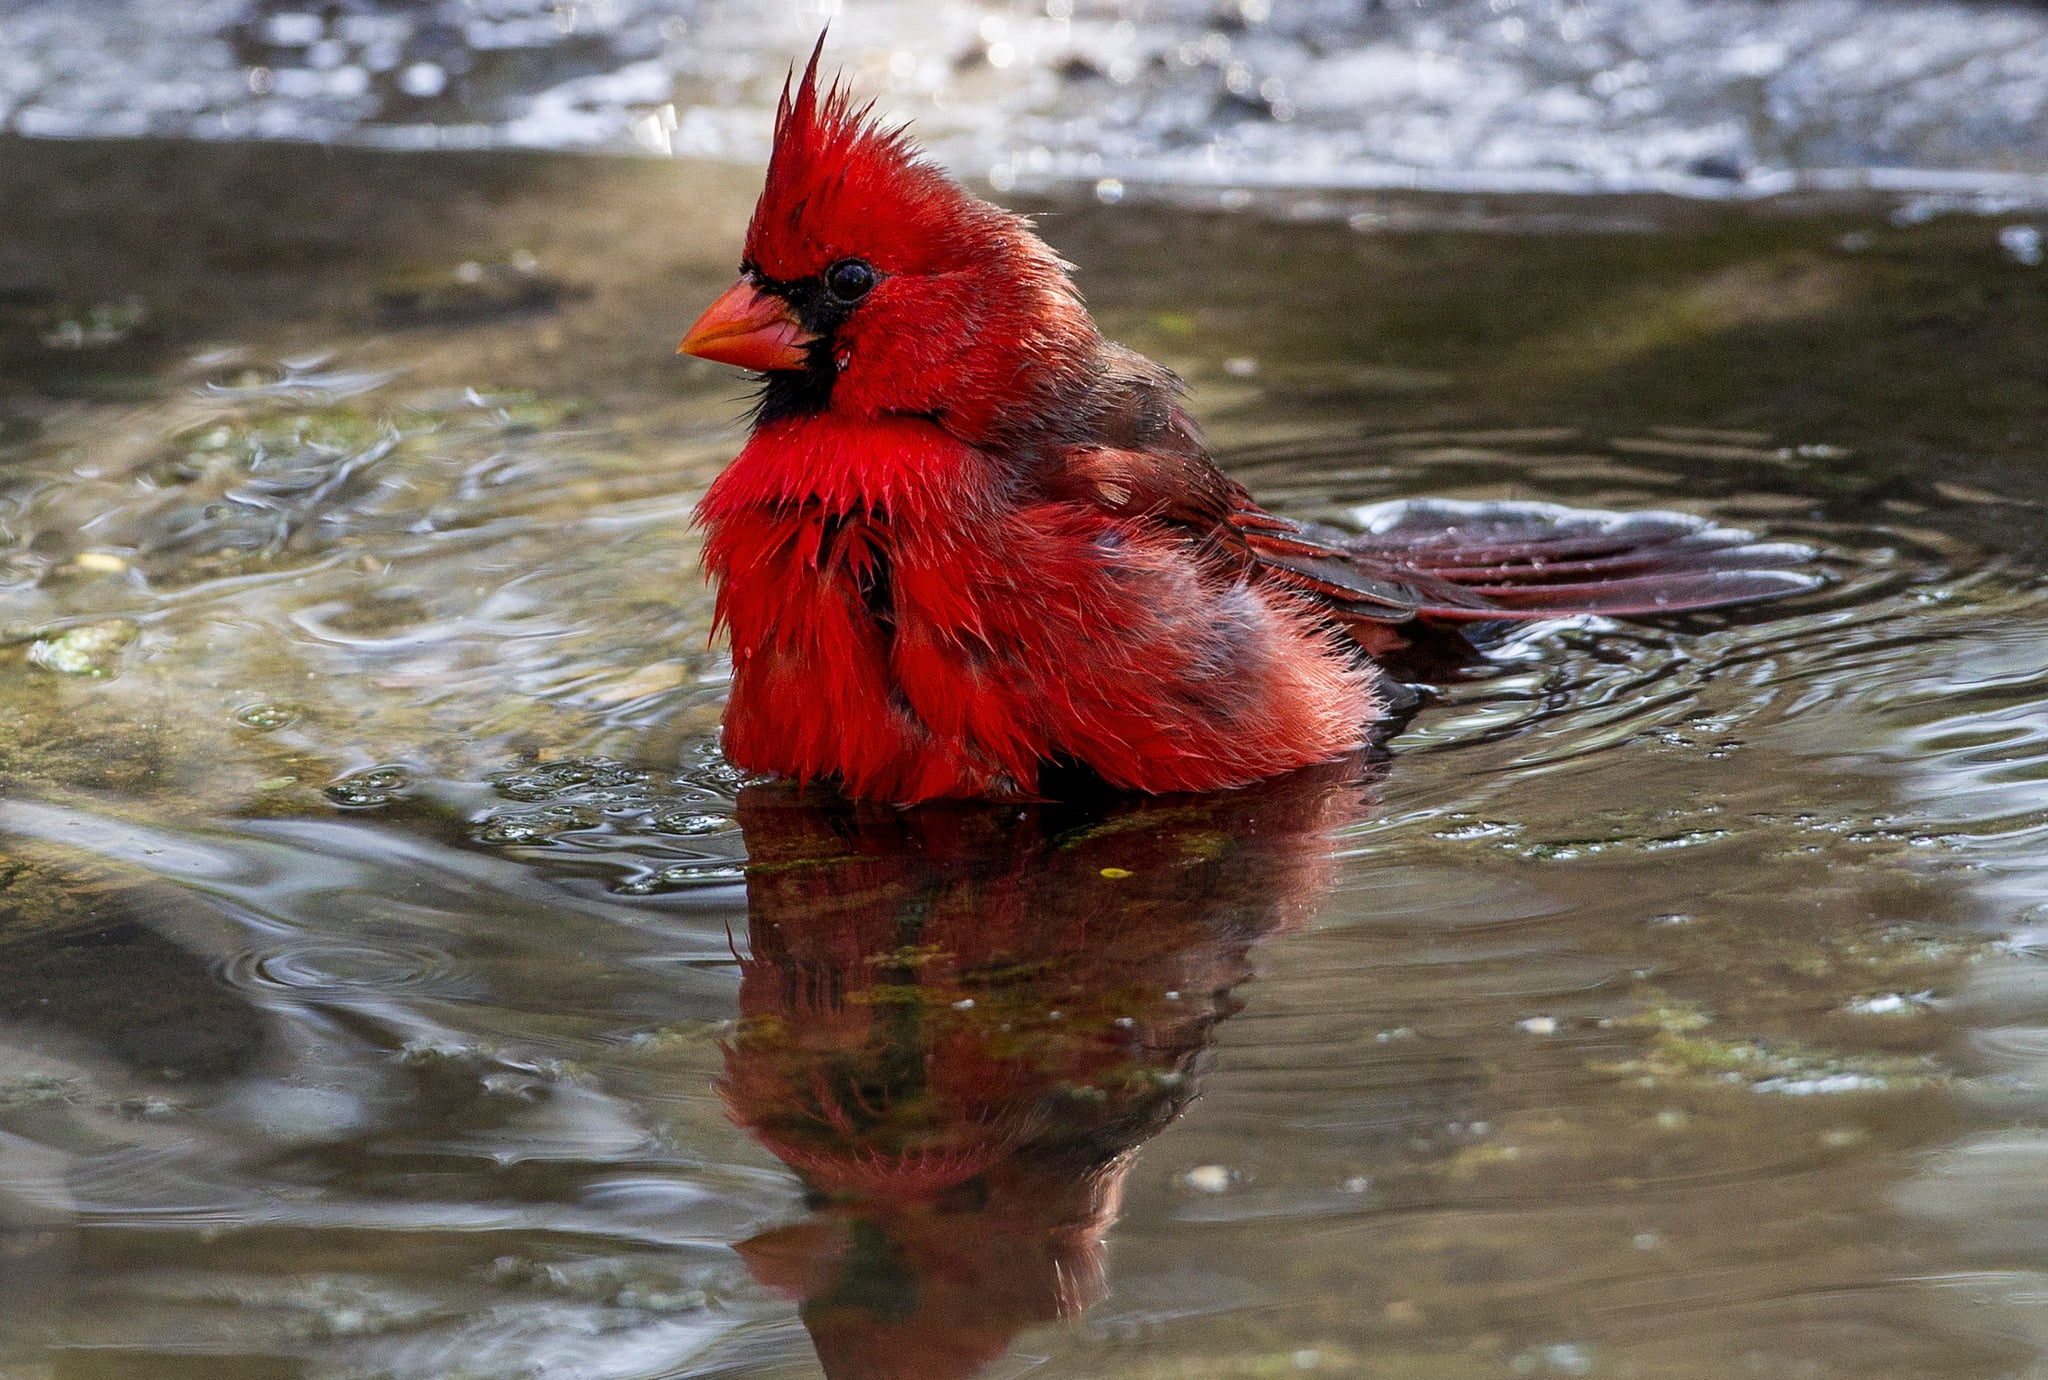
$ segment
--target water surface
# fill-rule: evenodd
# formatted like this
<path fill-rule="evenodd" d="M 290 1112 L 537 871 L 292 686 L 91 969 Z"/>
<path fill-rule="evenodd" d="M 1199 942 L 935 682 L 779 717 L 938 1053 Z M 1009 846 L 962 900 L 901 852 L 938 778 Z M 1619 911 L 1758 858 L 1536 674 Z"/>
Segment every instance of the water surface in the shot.
<path fill-rule="evenodd" d="M 1039 207 L 1109 330 L 1184 372 L 1226 463 L 1285 512 L 1343 521 L 1365 503 L 1422 494 L 1686 508 L 1820 546 L 1831 585 L 1784 604 L 1651 626 L 1571 619 L 1501 638 L 1434 692 L 1380 759 L 1225 796 L 1106 807 L 857 809 L 744 779 L 718 757 L 713 730 L 729 667 L 708 633 L 689 509 L 738 440 L 739 388 L 671 348 L 680 328 L 730 273 L 749 177 L 704 165 L 183 145 L 0 145 L 0 583 L 0 1375 L 25 1377 L 888 1376 L 2011 1376 L 2044 1373 L 2042 833 L 2048 826 L 2048 609 L 2041 568 L 2044 284 L 1999 219 L 1902 217 L 1879 205 L 1708 211 L 1655 201 L 1414 200 L 1357 229 L 1126 205 Z"/>

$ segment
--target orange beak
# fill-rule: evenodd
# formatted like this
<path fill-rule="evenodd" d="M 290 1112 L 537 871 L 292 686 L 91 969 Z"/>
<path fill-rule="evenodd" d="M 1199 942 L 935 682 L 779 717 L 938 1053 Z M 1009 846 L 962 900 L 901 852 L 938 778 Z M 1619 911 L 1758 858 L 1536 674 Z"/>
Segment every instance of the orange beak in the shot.
<path fill-rule="evenodd" d="M 803 328 L 783 299 L 762 291 L 743 279 L 725 292 L 692 324 L 677 352 L 761 372 L 802 368 L 807 360 L 806 346 L 817 338 Z"/>

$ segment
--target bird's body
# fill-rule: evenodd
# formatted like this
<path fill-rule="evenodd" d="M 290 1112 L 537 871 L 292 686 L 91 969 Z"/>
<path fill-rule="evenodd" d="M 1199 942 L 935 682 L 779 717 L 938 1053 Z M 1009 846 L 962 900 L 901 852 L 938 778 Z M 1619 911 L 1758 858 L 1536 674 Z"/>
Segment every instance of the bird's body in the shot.
<path fill-rule="evenodd" d="M 1045 763 L 1081 763 L 1115 787 L 1155 792 L 1215 790 L 1329 758 L 1355 746 L 1376 709 L 1370 673 L 1293 598 L 1190 550 L 1190 537 L 1051 493 L 1025 493 L 996 456 L 961 443 L 924 418 L 839 419 L 813 416 L 767 426 L 706 496 L 707 564 L 720 581 L 720 611 L 735 645 L 735 682 L 724 747 L 737 763 L 799 778 L 836 777 L 851 795 L 896 800 L 1036 794 Z"/>
<path fill-rule="evenodd" d="M 835 91 L 820 98 L 814 56 L 793 99 L 785 96 L 766 187 L 749 230 L 742 280 L 693 326 L 685 350 L 762 371 L 765 390 L 750 442 L 705 495 L 699 514 L 735 666 L 723 747 L 739 766 L 801 779 L 833 778 L 849 796 L 906 802 L 943 797 L 1035 797 L 1052 770 L 1079 767 L 1116 789 L 1202 792 L 1241 784 L 1354 751 L 1382 709 L 1370 651 L 1398 644 L 1402 625 L 1597 612 L 1679 611 L 1805 588 L 1812 578 L 1767 568 L 1800 553 L 1675 514 L 1587 514 L 1536 506 L 1411 505 L 1356 537 L 1272 516 L 1210 460 L 1170 371 L 1100 337 L 1060 263 L 1021 219 L 967 195 Z"/>

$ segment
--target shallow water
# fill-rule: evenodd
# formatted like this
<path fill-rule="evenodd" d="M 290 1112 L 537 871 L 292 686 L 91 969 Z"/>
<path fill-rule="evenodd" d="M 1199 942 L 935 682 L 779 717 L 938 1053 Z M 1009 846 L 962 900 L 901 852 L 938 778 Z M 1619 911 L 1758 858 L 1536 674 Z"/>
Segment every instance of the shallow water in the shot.
<path fill-rule="evenodd" d="M 1186 373 L 1221 456 L 1278 507 L 1320 519 L 1417 493 L 1686 508 L 1821 546 L 1832 584 L 1785 604 L 1658 625 L 1562 621 L 1494 642 L 1365 769 L 1122 809 L 848 810 L 740 779 L 715 753 L 725 662 L 709 645 L 689 509 L 738 437 L 732 380 L 667 351 L 730 269 L 748 178 L 701 165 L 130 144 L 2 145 L 0 775 L 0 1376 L 19 1377 L 807 1376 L 832 1375 L 1990 1377 L 2048 1374 L 2043 836 L 2048 818 L 2048 592 L 2042 581 L 2044 279 L 1985 218 L 1892 219 L 1884 206 L 1706 212 L 1658 202 L 1403 201 L 1374 232 L 1130 206 L 1040 208 L 1110 330 Z"/>

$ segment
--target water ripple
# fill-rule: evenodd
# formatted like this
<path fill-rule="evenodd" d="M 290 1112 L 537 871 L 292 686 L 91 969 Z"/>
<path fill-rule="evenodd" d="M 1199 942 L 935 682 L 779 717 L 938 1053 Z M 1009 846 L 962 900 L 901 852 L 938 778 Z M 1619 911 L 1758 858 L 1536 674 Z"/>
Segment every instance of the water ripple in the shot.
<path fill-rule="evenodd" d="M 295 939 L 265 950 L 254 950 L 232 957 L 222 971 L 227 980 L 241 986 L 267 986 L 313 993 L 361 988 L 389 991 L 447 988 L 455 966 L 449 953 L 430 947 Z"/>

